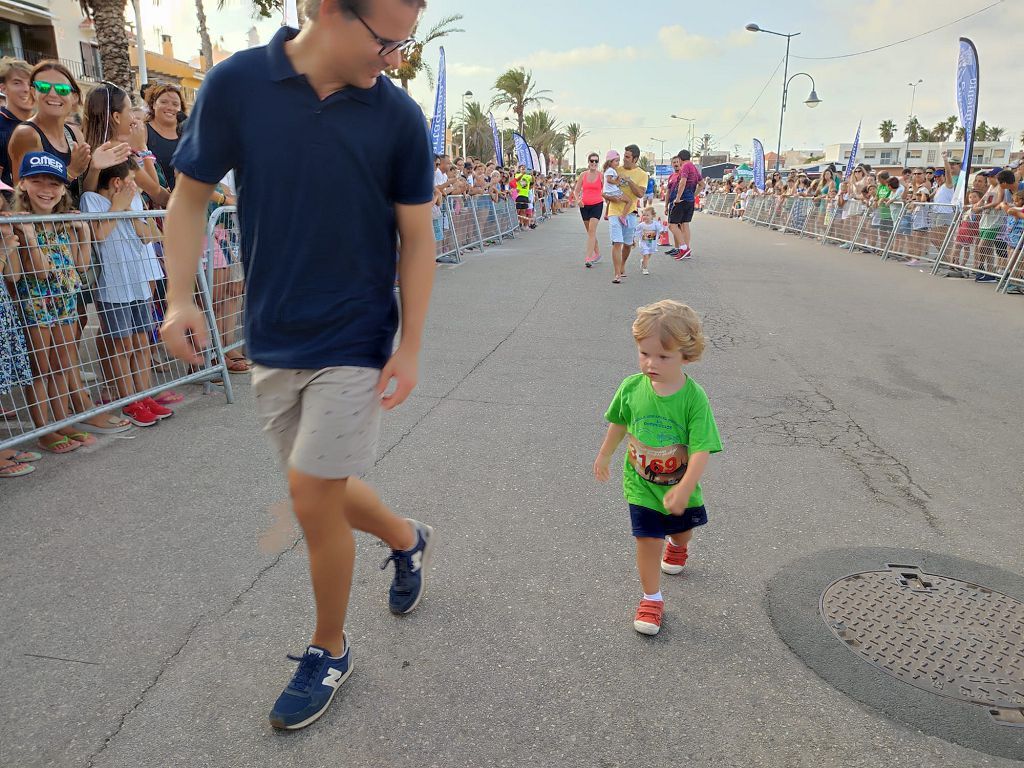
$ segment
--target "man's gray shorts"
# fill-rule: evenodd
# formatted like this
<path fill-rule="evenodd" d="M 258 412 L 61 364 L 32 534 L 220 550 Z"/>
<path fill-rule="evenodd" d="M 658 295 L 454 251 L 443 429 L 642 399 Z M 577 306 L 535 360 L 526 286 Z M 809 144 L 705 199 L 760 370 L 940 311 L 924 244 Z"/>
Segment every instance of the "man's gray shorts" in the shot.
<path fill-rule="evenodd" d="M 322 369 L 278 369 L 256 365 L 253 371 L 253 384 L 258 415 L 263 423 L 263 429 L 277 449 L 285 466 L 313 476 L 330 479 L 356 477 L 366 474 L 374 464 L 380 428 L 381 405 L 376 389 L 381 373 L 375 368 L 352 367 L 334 367 Z"/>

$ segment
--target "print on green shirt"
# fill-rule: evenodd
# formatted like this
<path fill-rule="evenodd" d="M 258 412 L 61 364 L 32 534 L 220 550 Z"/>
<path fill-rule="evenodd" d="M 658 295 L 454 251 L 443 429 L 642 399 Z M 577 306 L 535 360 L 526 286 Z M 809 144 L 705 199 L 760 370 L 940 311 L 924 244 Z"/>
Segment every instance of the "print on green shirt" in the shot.
<path fill-rule="evenodd" d="M 627 502 L 650 508 L 668 514 L 664 507 L 664 497 L 671 487 L 679 483 L 685 474 L 689 455 L 700 452 L 716 453 L 722 450 L 721 441 L 710 404 L 703 388 L 689 376 L 680 391 L 666 397 L 657 395 L 647 375 L 637 374 L 624 379 L 605 415 L 606 421 L 627 426 L 628 440 L 623 473 L 623 490 Z M 702 488 L 698 483 L 688 502 L 687 507 L 703 506 Z"/>

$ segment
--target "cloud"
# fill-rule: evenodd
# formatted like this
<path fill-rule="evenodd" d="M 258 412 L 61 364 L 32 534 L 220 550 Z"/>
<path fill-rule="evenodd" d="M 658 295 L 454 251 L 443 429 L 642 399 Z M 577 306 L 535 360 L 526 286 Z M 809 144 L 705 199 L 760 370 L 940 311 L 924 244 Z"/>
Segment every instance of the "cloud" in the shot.
<path fill-rule="evenodd" d="M 662 27 L 658 32 L 658 38 L 667 54 L 673 59 L 684 60 L 694 60 L 711 53 L 715 47 L 714 41 L 708 38 L 688 33 L 680 24 L 668 27 Z"/>
<path fill-rule="evenodd" d="M 528 68 L 541 69 L 563 69 L 583 67 L 608 62 L 619 62 L 625 60 L 635 60 L 638 56 L 638 50 L 632 47 L 616 47 L 606 44 L 601 44 L 596 46 L 576 48 L 565 51 L 538 51 L 529 53 L 527 59 L 518 63 Z"/>
<path fill-rule="evenodd" d="M 628 128 L 643 125 L 643 116 L 627 109 L 616 109 L 584 107 L 562 104 L 551 105 L 551 111 L 560 116 L 569 115 L 570 120 L 581 122 L 587 130 L 593 129 Z"/>
<path fill-rule="evenodd" d="M 477 64 L 469 64 L 458 62 L 445 63 L 448 73 L 459 76 L 468 77 L 484 76 L 496 74 L 495 68 Z"/>

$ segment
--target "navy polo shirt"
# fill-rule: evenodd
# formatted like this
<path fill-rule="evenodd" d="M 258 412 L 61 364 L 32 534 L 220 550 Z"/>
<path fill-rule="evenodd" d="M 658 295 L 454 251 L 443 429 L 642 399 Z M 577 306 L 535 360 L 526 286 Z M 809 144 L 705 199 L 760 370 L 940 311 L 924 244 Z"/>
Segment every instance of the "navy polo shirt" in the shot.
<path fill-rule="evenodd" d="M 177 171 L 203 183 L 216 183 L 233 168 L 237 185 L 242 255 L 247 284 L 246 337 L 248 355 L 258 364 L 278 368 L 321 368 L 333 366 L 383 367 L 390 356 L 399 317 L 393 289 L 398 248 L 394 204 L 429 204 L 433 198 L 433 164 L 422 112 L 411 98 L 382 75 L 371 89 L 345 88 L 321 101 L 304 76 L 296 73 L 283 47 L 298 32 L 283 26 L 267 46 L 240 51 L 212 69 L 205 79 L 173 160 Z"/>

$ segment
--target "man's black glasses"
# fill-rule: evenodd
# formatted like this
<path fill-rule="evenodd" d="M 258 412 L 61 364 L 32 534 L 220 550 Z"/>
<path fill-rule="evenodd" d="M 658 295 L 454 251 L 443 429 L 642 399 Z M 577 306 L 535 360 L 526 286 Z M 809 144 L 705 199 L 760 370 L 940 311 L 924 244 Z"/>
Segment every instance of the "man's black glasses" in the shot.
<path fill-rule="evenodd" d="M 379 57 L 385 57 L 395 52 L 400 50 L 404 52 L 413 46 L 417 42 L 413 36 L 400 41 L 389 40 L 378 35 L 359 14 L 353 12 L 354 17 L 359 21 L 381 46 L 378 52 Z"/>

